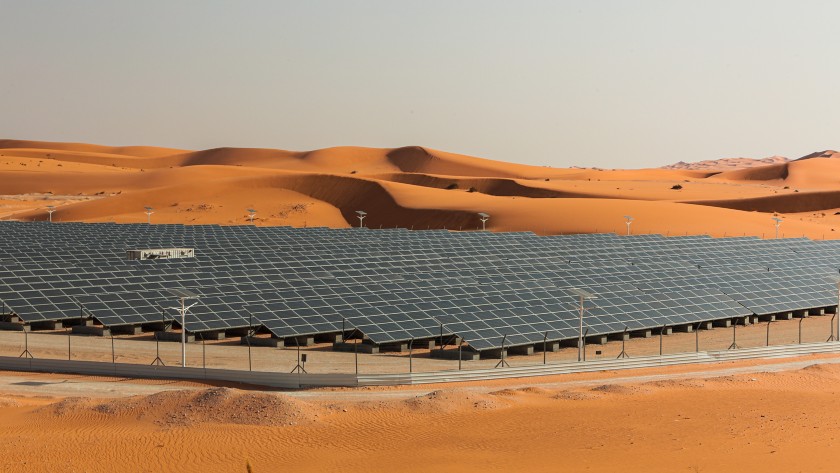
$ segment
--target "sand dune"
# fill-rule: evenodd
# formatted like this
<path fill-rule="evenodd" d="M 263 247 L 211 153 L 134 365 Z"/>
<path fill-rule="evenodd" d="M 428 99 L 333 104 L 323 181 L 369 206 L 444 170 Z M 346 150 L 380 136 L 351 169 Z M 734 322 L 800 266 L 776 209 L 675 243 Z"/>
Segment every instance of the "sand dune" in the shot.
<path fill-rule="evenodd" d="M 24 375 L 19 383 L 32 386 L 30 395 L 3 396 L 0 423 L 0 469 L 10 472 L 189 471 L 211 472 L 292 470 L 297 471 L 461 471 L 467 467 L 484 471 L 605 471 L 648 472 L 703 471 L 730 472 L 803 471 L 832 472 L 839 413 L 831 407 L 840 375 L 837 362 L 772 372 L 758 368 L 738 374 L 709 374 L 727 367 L 675 367 L 625 372 L 617 380 L 614 373 L 557 376 L 542 380 L 499 380 L 458 387 L 369 388 L 354 399 L 341 396 L 344 392 L 312 391 L 303 394 L 305 401 L 290 394 L 219 388 L 167 390 L 152 394 L 110 399 L 38 396 L 38 383 L 63 383 L 56 375 Z M 113 385 L 131 385 L 131 380 L 117 380 Z M 747 361 L 737 367 L 749 368 Z"/>
<path fill-rule="evenodd" d="M 625 232 L 623 215 L 634 215 L 633 231 L 639 233 L 735 235 L 769 235 L 773 229 L 769 218 L 775 211 L 785 214 L 785 234 L 827 239 L 839 233 L 840 218 L 834 218 L 834 209 L 840 208 L 840 163 L 831 152 L 820 152 L 801 160 L 728 171 L 689 168 L 624 170 L 560 169 L 506 163 L 414 146 L 392 149 L 340 147 L 309 151 L 237 148 L 222 148 L 194 151 L 139 146 L 115 147 L 82 144 L 0 140 L 0 176 L 4 182 L 0 195 L 0 216 L 22 220 L 47 219 L 46 205 L 59 205 L 54 221 L 145 222 L 144 206 L 155 207 L 154 222 L 242 224 L 248 222 L 246 208 L 257 208 L 257 225 L 280 225 L 345 227 L 357 225 L 355 210 L 368 211 L 367 226 L 474 230 L 480 225 L 476 212 L 490 213 L 490 230 L 531 231 L 543 234 L 582 232 Z"/>

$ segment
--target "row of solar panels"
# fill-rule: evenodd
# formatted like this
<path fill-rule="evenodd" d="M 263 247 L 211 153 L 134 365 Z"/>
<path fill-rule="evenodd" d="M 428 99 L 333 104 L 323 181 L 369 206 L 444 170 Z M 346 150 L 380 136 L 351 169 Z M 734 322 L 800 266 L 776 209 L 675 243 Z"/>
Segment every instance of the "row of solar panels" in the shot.
<path fill-rule="evenodd" d="M 513 344 L 575 337 L 576 304 L 565 289 L 580 286 L 598 294 L 586 318 L 592 335 L 683 323 L 829 306 L 837 303 L 836 288 L 820 276 L 837 273 L 837 266 L 825 259 L 840 261 L 840 245 L 803 239 L 765 241 L 747 238 L 732 238 L 588 235 L 541 237 L 526 233 L 513 234 L 347 230 L 158 225 L 23 224 L 7 222 L 0 225 L 6 265 L 0 269 L 0 299 L 26 321 L 76 317 L 83 312 L 110 326 L 173 319 L 172 298 L 164 289 L 187 287 L 202 295 L 186 326 L 191 331 L 218 330 L 262 324 L 278 337 L 334 332 L 353 326 L 378 344 L 434 336 L 442 331 L 461 336 L 476 350 L 497 347 L 501 336 Z M 175 246 L 198 242 L 196 259 L 128 263 L 121 259 L 128 244 Z M 90 240 L 90 248 L 78 243 Z"/>

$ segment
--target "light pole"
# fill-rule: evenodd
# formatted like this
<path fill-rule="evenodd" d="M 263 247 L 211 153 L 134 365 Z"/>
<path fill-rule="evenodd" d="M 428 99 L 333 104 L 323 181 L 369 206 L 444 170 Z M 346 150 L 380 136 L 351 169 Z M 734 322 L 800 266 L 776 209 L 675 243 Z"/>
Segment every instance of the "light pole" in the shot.
<path fill-rule="evenodd" d="M 356 210 L 357 218 L 358 216 L 360 223 L 360 227 L 358 228 L 363 228 L 364 226 L 363 221 L 367 214 L 366 212 L 359 210 L 357 212 Z"/>
<path fill-rule="evenodd" d="M 479 212 L 478 215 L 482 223 L 482 230 L 486 232 L 486 222 L 489 220 L 490 216 L 489 214 L 481 212 Z"/>
<path fill-rule="evenodd" d="M 254 218 L 256 214 L 256 210 L 254 209 L 250 208 L 246 210 L 249 212 L 250 223 L 253 224 Z"/>
<path fill-rule="evenodd" d="M 574 288 L 567 290 L 578 297 L 580 301 L 579 308 L 579 326 L 578 349 L 578 361 L 582 361 L 583 357 L 583 346 L 584 342 L 583 325 L 583 318 L 585 309 L 584 302 L 587 299 L 591 300 L 596 298 L 596 296 L 589 292 L 582 289 Z"/>
<path fill-rule="evenodd" d="M 627 236 L 631 235 L 631 225 L 634 219 L 632 216 L 626 215 L 624 217 L 626 221 L 627 229 Z"/>
<path fill-rule="evenodd" d="M 145 208 L 145 212 L 147 216 L 147 223 L 150 224 L 151 222 L 151 216 L 154 212 L 153 213 L 153 208 L 149 206 L 146 206 Z"/>
<path fill-rule="evenodd" d="M 169 289 L 168 291 L 180 300 L 180 307 L 176 307 L 171 309 L 178 311 L 181 317 L 181 326 L 182 330 L 181 339 L 182 363 L 182 367 L 186 367 L 186 331 L 185 320 L 187 311 L 199 302 L 195 302 L 187 306 L 185 301 L 188 299 L 198 299 L 199 296 L 185 289 Z"/>
<path fill-rule="evenodd" d="M 48 205 L 47 207 L 47 211 L 49 214 L 49 222 L 52 223 L 52 215 L 56 210 L 54 206 L 52 205 Z"/>
<path fill-rule="evenodd" d="M 780 224 L 784 220 L 780 218 L 776 216 L 775 215 L 772 219 L 775 223 L 775 238 L 778 239 L 779 237 L 779 230 Z"/>

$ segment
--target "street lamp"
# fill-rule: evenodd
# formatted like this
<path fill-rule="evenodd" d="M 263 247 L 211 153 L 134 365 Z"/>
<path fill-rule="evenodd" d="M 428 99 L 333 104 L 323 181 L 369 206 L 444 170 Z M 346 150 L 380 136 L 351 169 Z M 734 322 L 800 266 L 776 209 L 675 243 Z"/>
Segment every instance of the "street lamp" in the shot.
<path fill-rule="evenodd" d="M 52 205 L 48 205 L 47 207 L 47 211 L 49 214 L 49 222 L 52 223 L 52 215 L 56 210 L 54 206 Z"/>
<path fill-rule="evenodd" d="M 579 311 L 579 326 L 578 349 L 578 361 L 582 361 L 583 346 L 584 342 L 583 337 L 583 318 L 585 309 L 584 302 L 587 299 L 591 300 L 597 298 L 594 294 L 579 288 L 572 288 L 567 290 L 580 298 Z"/>
<path fill-rule="evenodd" d="M 479 212 L 478 215 L 479 216 L 482 223 L 482 231 L 486 230 L 486 223 L 489 219 L 490 217 L 487 213 Z"/>
<path fill-rule="evenodd" d="M 153 213 L 153 208 L 149 206 L 146 206 L 145 208 L 145 212 L 147 216 L 147 223 L 150 224 L 151 222 L 151 216 L 154 212 Z"/>
<path fill-rule="evenodd" d="M 778 239 L 779 237 L 779 230 L 780 224 L 784 220 L 780 218 L 776 216 L 775 216 L 771 218 L 775 223 L 775 238 Z"/>
<path fill-rule="evenodd" d="M 182 332 L 181 336 L 182 360 L 182 367 L 186 367 L 186 331 L 185 320 L 187 311 L 199 302 L 195 302 L 187 306 L 185 302 L 188 299 L 198 299 L 199 296 L 185 289 L 169 289 L 168 291 L 180 300 L 180 307 L 176 307 L 171 309 L 178 311 L 181 317 L 181 324 Z"/>
<path fill-rule="evenodd" d="M 363 221 L 367 214 L 366 212 L 359 210 L 355 212 L 356 213 L 360 221 L 360 227 L 358 228 L 363 228 Z"/>
<path fill-rule="evenodd" d="M 624 217 L 626 221 L 627 229 L 627 234 L 628 236 L 631 235 L 631 223 L 632 223 L 634 219 L 632 216 L 626 215 Z"/>
<path fill-rule="evenodd" d="M 251 208 L 250 208 L 246 210 L 249 212 L 250 222 L 251 223 L 253 224 L 254 218 L 256 214 L 256 210 Z"/>

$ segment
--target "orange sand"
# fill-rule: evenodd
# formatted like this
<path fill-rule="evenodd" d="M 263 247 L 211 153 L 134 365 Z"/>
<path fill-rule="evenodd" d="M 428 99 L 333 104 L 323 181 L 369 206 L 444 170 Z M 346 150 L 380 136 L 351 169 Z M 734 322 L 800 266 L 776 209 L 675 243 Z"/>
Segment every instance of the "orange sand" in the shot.
<path fill-rule="evenodd" d="M 611 374 L 589 375 L 589 384 L 564 385 L 562 381 L 580 379 L 580 375 L 530 381 L 525 387 L 522 380 L 496 381 L 482 388 L 473 386 L 412 388 L 408 391 L 375 388 L 357 391 L 364 397 L 344 398 L 345 390 L 310 392 L 303 396 L 188 385 L 168 387 L 158 393 L 121 398 L 48 398 L 21 395 L 0 397 L 0 470 L 9 472 L 132 471 L 246 471 L 247 463 L 256 471 L 461 471 L 466 468 L 484 471 L 556 471 L 695 472 L 835 471 L 833 459 L 840 448 L 840 414 L 833 406 L 840 383 L 840 364 L 823 357 L 825 363 L 782 372 L 768 372 L 760 365 L 752 373 L 728 375 L 719 364 L 708 366 L 709 374 L 650 381 L 643 376 L 654 370 L 637 370 L 634 376 L 615 380 Z M 40 384 L 62 383 L 59 375 L 19 375 L 35 395 Z M 680 373 L 683 367 L 655 371 Z"/>
<path fill-rule="evenodd" d="M 777 211 L 786 219 L 779 232 L 786 237 L 806 235 L 816 239 L 840 237 L 840 218 L 834 216 L 840 204 L 840 160 L 834 152 L 816 153 L 808 159 L 787 162 L 776 158 L 750 164 L 743 160 L 721 160 L 699 166 L 686 165 L 671 169 L 612 170 L 590 169 L 561 169 L 505 163 L 418 147 L 388 149 L 341 147 L 304 152 L 263 149 L 221 148 L 197 152 L 154 147 L 112 147 L 82 144 L 0 140 L 0 176 L 5 184 L 0 200 L 0 218 L 26 220 L 47 219 L 46 205 L 58 206 L 54 221 L 144 222 L 143 207 L 154 206 L 153 222 L 243 224 L 248 222 L 247 207 L 257 208 L 256 225 L 328 226 L 343 227 L 356 225 L 355 210 L 368 211 L 368 227 L 475 229 L 480 225 L 476 212 L 490 213 L 489 229 L 503 231 L 532 231 L 542 234 L 581 232 L 626 232 L 623 215 L 634 215 L 633 233 L 744 235 L 771 237 L 775 232 L 770 216 Z"/>

